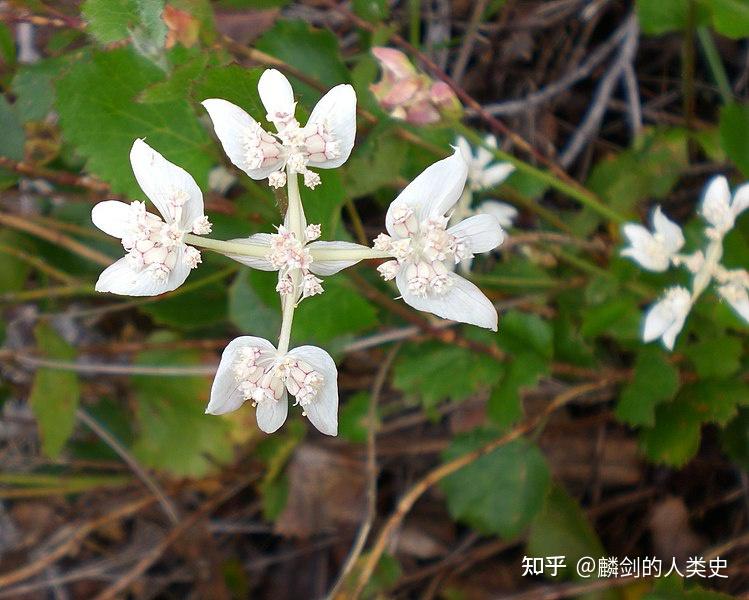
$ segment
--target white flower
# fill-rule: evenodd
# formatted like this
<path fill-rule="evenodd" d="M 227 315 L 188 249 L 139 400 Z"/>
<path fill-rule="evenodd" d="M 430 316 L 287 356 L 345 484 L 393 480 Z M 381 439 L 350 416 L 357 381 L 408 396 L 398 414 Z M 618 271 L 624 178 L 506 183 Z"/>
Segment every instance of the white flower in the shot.
<path fill-rule="evenodd" d="M 171 163 L 142 140 L 136 140 L 131 148 L 130 158 L 134 174 L 145 195 L 154 203 L 162 218 L 146 211 L 144 202 L 125 203 L 117 201 L 102 201 L 92 209 L 92 220 L 97 227 L 108 234 L 121 239 L 127 255 L 102 272 L 95 287 L 96 291 L 135 296 L 152 296 L 174 290 L 185 281 L 191 269 L 196 267 L 201 261 L 199 252 L 183 242 L 184 235 L 191 232 L 201 234 L 210 232 L 210 224 L 204 214 L 203 196 L 195 181 L 186 171 Z"/>
<path fill-rule="evenodd" d="M 682 329 L 692 305 L 691 293 L 685 288 L 676 286 L 668 289 L 662 299 L 650 308 L 646 315 L 643 330 L 643 341 L 648 342 L 660 338 L 663 344 L 668 350 L 672 350 L 677 336 Z"/>
<path fill-rule="evenodd" d="M 726 300 L 739 316 L 749 323 L 749 293 L 746 286 L 738 282 L 732 282 L 719 286 L 717 290 L 721 297 Z"/>
<path fill-rule="evenodd" d="M 728 182 L 724 176 L 717 176 L 710 181 L 704 193 L 700 211 L 702 216 L 712 227 L 712 236 L 722 236 L 733 227 L 737 216 L 749 206 L 749 184 L 745 184 L 736 189 L 732 198 Z"/>
<path fill-rule="evenodd" d="M 288 412 L 287 393 L 295 397 L 304 414 L 320 432 L 334 437 L 337 433 L 337 418 L 338 402 L 337 371 L 335 363 L 328 353 L 318 347 L 310 346 L 297 347 L 285 354 L 280 354 L 274 345 L 266 339 L 249 336 L 242 336 L 231 341 L 224 351 L 212 386 L 210 400 L 206 410 L 208 414 L 220 415 L 236 410 L 246 401 L 250 401 L 256 409 L 257 426 L 266 433 L 273 433 L 285 422 Z"/>
<path fill-rule="evenodd" d="M 651 271 L 662 272 L 668 269 L 671 261 L 684 244 L 684 238 L 680 226 L 668 219 L 661 211 L 658 205 L 653 212 L 651 219 L 654 232 L 652 233 L 639 224 L 628 223 L 623 226 L 623 232 L 631 246 L 621 251 L 621 255 L 632 258 L 644 268 Z"/>
<path fill-rule="evenodd" d="M 296 106 L 291 85 L 284 75 L 273 68 L 264 72 L 258 83 L 260 98 L 267 112 L 266 119 L 274 124 L 277 134 L 271 134 L 239 107 L 223 99 L 209 99 L 202 102 L 211 117 L 216 133 L 232 163 L 256 180 L 268 178 L 270 186 L 281 187 L 286 184 L 285 166 L 293 172 L 302 174 L 306 185 L 312 189 L 321 182 L 319 176 L 307 167 L 334 168 L 343 164 L 348 158 L 353 147 L 356 127 L 356 94 L 349 84 L 338 85 L 323 96 L 313 110 L 306 126 L 302 127 L 294 116 Z"/>
<path fill-rule="evenodd" d="M 276 289 L 282 296 L 292 294 L 297 290 L 297 301 L 323 292 L 322 281 L 314 275 L 329 276 L 357 263 L 361 258 L 334 260 L 313 260 L 313 250 L 366 251 L 366 247 L 355 243 L 340 241 L 314 241 L 321 235 L 321 227 L 318 223 L 304 226 L 304 239 L 300 239 L 285 225 L 279 226 L 276 234 L 258 233 L 247 238 L 230 240 L 230 242 L 254 246 L 267 249 L 263 257 L 254 257 L 227 253 L 229 257 L 252 268 L 265 271 L 278 271 L 279 282 Z M 295 276 L 302 285 L 294 286 Z"/>
<path fill-rule="evenodd" d="M 517 218 L 518 212 L 516 208 L 506 203 L 495 200 L 486 200 L 479 204 L 475 210 L 475 214 L 487 214 L 495 216 L 503 229 L 510 229 L 514 224 L 514 220 Z"/>
<path fill-rule="evenodd" d="M 484 147 L 480 146 L 474 155 L 470 144 L 464 137 L 458 136 L 456 143 L 468 165 L 468 185 L 473 192 L 492 188 L 503 182 L 516 168 L 510 163 L 501 163 L 491 164 L 494 159 L 494 155 Z M 485 139 L 485 143 L 493 149 L 497 148 L 496 138 L 492 135 L 488 135 Z"/>
<path fill-rule="evenodd" d="M 458 202 L 465 184 L 468 168 L 458 149 L 453 155 L 430 166 L 405 188 L 389 207 L 386 217 L 386 227 L 389 235 L 381 234 L 375 242 L 375 248 L 392 253 L 398 263 L 388 262 L 381 266 L 380 272 L 387 279 L 395 277 L 396 284 L 405 302 L 418 310 L 430 312 L 440 317 L 496 330 L 498 319 L 496 310 L 492 304 L 476 286 L 453 272 L 454 265 L 476 253 L 488 252 L 503 242 L 504 234 L 495 216 L 485 214 L 475 215 L 448 229 L 445 214 Z"/>

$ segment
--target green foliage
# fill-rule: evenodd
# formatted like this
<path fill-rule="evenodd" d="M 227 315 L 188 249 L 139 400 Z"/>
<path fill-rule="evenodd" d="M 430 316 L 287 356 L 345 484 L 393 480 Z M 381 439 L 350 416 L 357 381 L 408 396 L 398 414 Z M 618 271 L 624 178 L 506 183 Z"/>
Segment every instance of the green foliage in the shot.
<path fill-rule="evenodd" d="M 494 450 L 444 479 L 440 485 L 446 496 L 448 508 L 452 517 L 464 522 L 481 533 L 498 535 L 508 540 L 521 533 L 542 508 L 549 488 L 549 473 L 543 455 L 536 446 L 525 440 L 517 440 Z M 449 461 L 477 449 L 499 435 L 495 432 L 477 430 L 470 434 L 458 436 L 443 454 L 443 461 Z"/>
<path fill-rule="evenodd" d="M 156 67 L 127 48 L 107 52 L 98 52 L 73 64 L 69 71 L 58 81 L 56 101 L 64 136 L 87 161 L 87 169 L 111 184 L 113 191 L 139 198 L 143 196 L 138 187 L 127 159 L 133 141 L 138 138 L 147 138 L 150 145 L 190 173 L 201 187 L 205 188 L 208 172 L 214 163 L 209 138 L 187 102 L 183 100 L 152 105 L 139 104 L 134 101 L 144 89 L 163 78 L 163 73 Z"/>
<path fill-rule="evenodd" d="M 38 424 L 44 453 L 51 458 L 57 458 L 74 430 L 77 409 L 80 396 L 80 388 L 78 378 L 75 372 L 44 367 L 36 371 L 29 399 L 30 404 Z M 75 360 L 76 352 L 48 323 L 42 322 L 34 330 L 36 342 L 40 353 L 46 358 L 64 361 Z"/>
<path fill-rule="evenodd" d="M 388 127 L 377 132 L 372 132 L 354 152 L 347 164 L 344 173 L 344 186 L 347 197 L 356 198 L 370 194 L 382 187 L 392 184 L 399 175 L 404 165 L 408 147 L 404 141 L 396 136 L 395 132 Z"/>
<path fill-rule="evenodd" d="M 292 65 L 307 76 L 318 81 L 328 88 L 349 81 L 348 71 L 341 60 L 337 38 L 331 31 L 314 29 L 302 21 L 292 21 L 280 20 L 255 43 L 257 48 Z M 292 77 L 295 91 L 301 98 L 304 104 L 310 107 L 321 97 L 319 91 Z"/>
<path fill-rule="evenodd" d="M 712 23 L 714 28 L 723 35 L 735 39 L 740 39 L 749 36 L 749 4 L 744 0 L 709 0 L 709 5 L 712 10 Z"/>
<path fill-rule="evenodd" d="M 281 319 L 278 307 L 265 304 L 251 284 L 251 280 L 256 279 L 258 272 L 248 269 L 239 271 L 229 289 L 229 296 L 228 315 L 231 322 L 241 331 L 251 331 L 254 335 L 267 339 L 273 339 L 280 330 Z"/>
<path fill-rule="evenodd" d="M 542 509 L 533 520 L 530 527 L 526 549 L 527 555 L 536 557 L 557 556 L 565 556 L 566 568 L 560 570 L 558 576 L 563 579 L 579 579 L 574 567 L 579 559 L 585 556 L 601 557 L 605 556 L 605 551 L 601 542 L 580 506 L 564 489 L 553 485 Z"/>
<path fill-rule="evenodd" d="M 743 346 L 740 339 L 723 334 L 701 340 L 686 347 L 684 353 L 693 363 L 700 378 L 727 378 L 737 372 L 741 365 L 741 359 L 743 355 Z"/>
<path fill-rule="evenodd" d="M 437 342 L 427 342 L 418 344 L 408 344 L 400 351 L 393 370 L 393 385 L 408 395 L 417 397 L 426 408 L 434 408 L 441 400 L 462 401 L 483 387 L 490 386 L 497 381 L 501 373 L 501 365 L 491 358 L 454 345 L 447 345 Z"/>
<path fill-rule="evenodd" d="M 637 10 L 641 27 L 644 33 L 652 35 L 657 35 L 686 28 L 689 20 L 689 8 L 690 0 L 637 0 Z M 709 12 L 704 1 L 694 1 L 694 14 L 695 24 L 705 25 L 709 18 Z"/>
<path fill-rule="evenodd" d="M 509 364 L 505 368 L 503 376 L 493 390 L 487 408 L 489 414 L 499 425 L 508 425 L 518 420 L 522 415 L 522 410 L 520 393 L 523 389 L 534 387 L 541 376 L 548 373 L 553 351 L 553 333 L 550 324 L 536 315 L 512 311 L 504 315 L 500 324 L 501 334 L 498 338 L 499 345 L 508 353 Z"/>
<path fill-rule="evenodd" d="M 364 443 L 367 439 L 367 424 L 371 399 L 371 395 L 367 392 L 362 391 L 355 394 L 346 400 L 339 412 L 339 435 L 345 439 L 355 443 Z"/>
<path fill-rule="evenodd" d="M 607 205 L 620 214 L 631 213 L 639 201 L 666 197 L 678 180 L 687 165 L 687 135 L 684 129 L 655 129 L 647 131 L 638 138 L 632 148 L 598 163 L 592 171 L 587 183 L 589 187 L 603 198 Z M 660 4 L 661 0 L 653 0 Z"/>
<path fill-rule="evenodd" d="M 210 382 L 209 377 L 196 375 L 173 377 L 166 376 L 160 377 L 138 375 L 131 378 L 135 393 L 138 434 L 133 446 L 133 453 L 144 465 L 168 472 L 179 477 L 201 477 L 232 458 L 233 452 L 231 441 L 228 435 L 228 422 L 220 418 L 206 418 L 204 411 L 209 398 Z M 176 365 L 188 367 L 201 364 L 200 354 L 189 351 L 153 350 L 139 353 L 136 364 L 155 366 Z M 168 337 L 158 336 L 153 341 L 168 341 Z"/>
<path fill-rule="evenodd" d="M 129 31 L 139 20 L 137 0 L 86 0 L 81 7 L 82 16 L 88 23 L 88 30 L 100 43 L 107 44 L 119 41 L 129 36 Z"/>
<path fill-rule="evenodd" d="M 0 131 L 2 131 L 0 138 L 0 155 L 16 160 L 22 160 L 24 156 L 24 148 L 25 134 L 22 126 L 14 108 L 7 101 L 4 96 L 0 96 Z"/>
<path fill-rule="evenodd" d="M 719 128 L 722 146 L 730 160 L 735 163 L 745 176 L 749 176 L 749 138 L 744 134 L 749 128 L 749 104 L 730 104 L 722 107 L 720 111 Z"/>
<path fill-rule="evenodd" d="M 690 581 L 688 589 L 685 589 L 685 579 L 674 575 L 668 578 L 657 578 L 651 592 L 643 596 L 643 600 L 731 600 L 732 596 L 704 589 Z"/>
<path fill-rule="evenodd" d="M 675 399 L 671 402 L 660 404 L 656 409 L 654 427 L 642 429 L 641 436 L 642 449 L 652 461 L 676 467 L 684 465 L 699 449 L 701 426 L 704 422 L 724 425 L 736 415 L 738 407 L 749 405 L 749 386 L 737 380 L 705 380 L 696 383 L 684 385 Z"/>
<path fill-rule="evenodd" d="M 722 440 L 725 451 L 742 469 L 749 470 L 749 409 L 741 408 L 737 416 L 728 424 L 723 433 Z"/>
<path fill-rule="evenodd" d="M 679 371 L 668 362 L 663 351 L 656 346 L 649 345 L 642 347 L 635 362 L 633 378 L 622 390 L 619 402 L 616 409 L 616 416 L 624 422 L 634 426 L 644 425 L 653 426 L 655 419 L 655 407 L 664 402 L 671 400 L 677 392 L 679 385 Z"/>

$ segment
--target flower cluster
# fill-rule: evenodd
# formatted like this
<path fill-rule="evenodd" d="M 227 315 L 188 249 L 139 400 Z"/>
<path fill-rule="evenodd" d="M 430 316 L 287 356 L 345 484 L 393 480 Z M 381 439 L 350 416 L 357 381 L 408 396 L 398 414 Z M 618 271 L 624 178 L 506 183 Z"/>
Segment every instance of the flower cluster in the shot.
<path fill-rule="evenodd" d="M 215 250 L 249 267 L 278 273 L 276 290 L 281 298 L 282 320 L 278 343 L 251 336 L 236 337 L 224 350 L 211 391 L 207 414 L 223 414 L 237 409 L 248 400 L 255 408 L 259 428 L 268 433 L 276 431 L 287 419 L 289 394 L 316 428 L 328 436 L 337 434 L 338 393 L 336 364 L 325 350 L 312 346 L 290 347 L 294 311 L 301 301 L 324 292 L 322 277 L 330 276 L 364 259 L 389 259 L 378 268 L 386 280 L 394 279 L 404 301 L 413 307 L 446 318 L 497 330 L 497 310 L 476 286 L 454 272 L 456 264 L 497 247 L 505 237 L 498 218 L 491 214 L 474 214 L 463 220 L 448 217 L 462 197 L 469 173 L 469 157 L 458 149 L 449 157 L 430 166 L 400 193 L 388 209 L 385 225 L 388 233 L 378 236 L 372 248 L 346 241 L 321 241 L 321 225 L 307 223 L 298 184 L 299 175 L 308 188 L 321 184 L 320 176 L 309 168 L 334 168 L 343 164 L 351 153 L 355 136 L 356 97 L 350 85 L 337 85 L 320 99 L 304 128 L 294 117 L 295 103 L 291 84 L 279 71 L 267 69 L 259 79 L 258 92 L 276 133 L 271 133 L 240 108 L 220 98 L 203 101 L 229 159 L 253 179 L 268 179 L 269 186 L 288 188 L 288 209 L 275 233 L 258 233 L 245 238 L 223 241 L 203 237 L 212 230 L 203 212 L 203 196 L 192 177 L 138 139 L 131 152 L 132 168 L 145 195 L 153 202 L 163 218 L 147 212 L 144 203 L 102 202 L 93 208 L 92 220 L 102 230 L 121 239 L 127 254 L 101 274 L 96 290 L 131 295 L 154 295 L 175 289 L 201 261 L 197 247 Z M 497 180 L 496 172 L 483 180 Z"/>
<path fill-rule="evenodd" d="M 382 79 L 369 87 L 380 104 L 392 117 L 403 120 L 415 125 L 423 125 L 437 123 L 441 121 L 459 118 L 462 111 L 461 105 L 456 95 L 446 83 L 432 80 L 425 74 L 418 72 L 406 55 L 395 49 L 383 47 L 375 47 L 371 49 L 382 70 Z"/>
<path fill-rule="evenodd" d="M 649 309 L 645 317 L 642 335 L 644 342 L 660 339 L 667 349 L 672 350 L 676 340 L 694 303 L 711 282 L 715 282 L 718 295 L 730 305 L 740 317 L 749 323 L 749 273 L 744 269 L 728 269 L 721 264 L 724 237 L 734 226 L 736 218 L 749 206 L 749 184 L 741 185 L 732 196 L 726 177 L 719 176 L 714 178 L 707 186 L 701 203 L 700 214 L 706 223 L 704 234 L 707 241 L 706 248 L 687 255 L 679 253 L 685 243 L 681 227 L 664 216 L 659 206 L 655 208 L 651 216 L 652 231 L 638 224 L 630 223 L 623 226 L 623 233 L 631 244 L 620 253 L 632 259 L 645 269 L 654 272 L 664 272 L 672 266 L 684 266 L 692 275 L 692 290 L 679 286 L 668 288 L 660 300 Z"/>

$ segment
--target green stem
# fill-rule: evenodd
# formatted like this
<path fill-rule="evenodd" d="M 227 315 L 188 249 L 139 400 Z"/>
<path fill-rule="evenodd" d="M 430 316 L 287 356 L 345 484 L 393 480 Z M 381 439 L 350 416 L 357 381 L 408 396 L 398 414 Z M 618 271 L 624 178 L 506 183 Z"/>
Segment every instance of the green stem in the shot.
<path fill-rule="evenodd" d="M 715 44 L 711 33 L 707 27 L 702 26 L 697 28 L 697 36 L 708 64 L 709 68 L 721 95 L 724 104 L 730 104 L 733 100 L 733 93 L 723 64 Z"/>
<path fill-rule="evenodd" d="M 184 242 L 193 246 L 216 251 L 223 254 L 232 254 L 260 258 L 264 258 L 268 253 L 268 247 L 257 244 L 226 241 L 203 237 L 192 234 L 185 234 L 184 238 Z"/>
<path fill-rule="evenodd" d="M 497 159 L 513 164 L 517 170 L 547 184 L 558 191 L 578 201 L 604 218 L 615 223 L 624 223 L 626 219 L 605 205 L 590 191 L 576 187 L 563 181 L 550 172 L 539 169 L 503 151 L 489 147 L 484 141 L 480 135 L 462 123 L 457 123 L 456 127 L 463 136 L 475 145 L 481 146 L 492 152 Z"/>

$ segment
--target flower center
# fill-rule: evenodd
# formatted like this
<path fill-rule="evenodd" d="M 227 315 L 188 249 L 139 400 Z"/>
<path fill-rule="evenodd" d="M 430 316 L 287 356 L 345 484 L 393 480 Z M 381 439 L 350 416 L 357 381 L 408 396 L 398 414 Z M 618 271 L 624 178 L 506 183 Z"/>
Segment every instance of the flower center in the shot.
<path fill-rule="evenodd" d="M 405 267 L 409 291 L 420 297 L 426 297 L 431 294 L 442 295 L 448 291 L 453 283 L 446 265 L 453 265 L 472 256 L 464 241 L 447 231 L 448 218 L 444 217 L 430 218 L 419 222 L 413 210 L 409 206 L 402 205 L 393 208 L 393 228 L 396 239 L 382 233 L 375 241 L 375 249 L 392 253 L 397 261 L 389 261 L 377 268 L 386 280 L 392 279 Z"/>
<path fill-rule="evenodd" d="M 285 388 L 303 408 L 310 404 L 317 396 L 324 383 L 324 376 L 304 361 L 285 356 L 280 358 L 273 353 L 254 346 L 241 348 L 233 368 L 235 379 L 244 399 L 252 401 L 253 406 L 266 402 L 277 402 L 281 400 Z"/>
<path fill-rule="evenodd" d="M 313 259 L 306 243 L 315 239 L 320 236 L 320 225 L 312 224 L 307 226 L 304 232 L 304 241 L 298 239 L 294 232 L 290 231 L 283 225 L 279 226 L 277 234 L 271 234 L 270 248 L 266 257 L 272 265 L 279 273 L 276 289 L 282 296 L 290 295 L 296 292 L 298 296 L 297 300 L 322 293 L 323 289 L 321 285 L 322 281 L 311 273 L 310 269 Z M 294 282 L 294 276 L 297 271 L 301 274 L 301 281 Z"/>
<path fill-rule="evenodd" d="M 188 267 L 195 268 L 201 261 L 200 253 L 194 248 L 185 246 L 183 242 L 184 233 L 175 222 L 167 224 L 159 217 L 146 211 L 145 203 L 136 201 L 131 203 L 126 226 L 126 232 L 122 239 L 123 246 L 127 252 L 128 265 L 136 272 L 144 271 L 159 281 L 165 281 L 176 266 L 179 254 L 178 249 L 183 248 L 182 259 Z M 182 197 L 183 192 L 173 196 L 169 203 L 179 217 L 186 198 Z"/>

